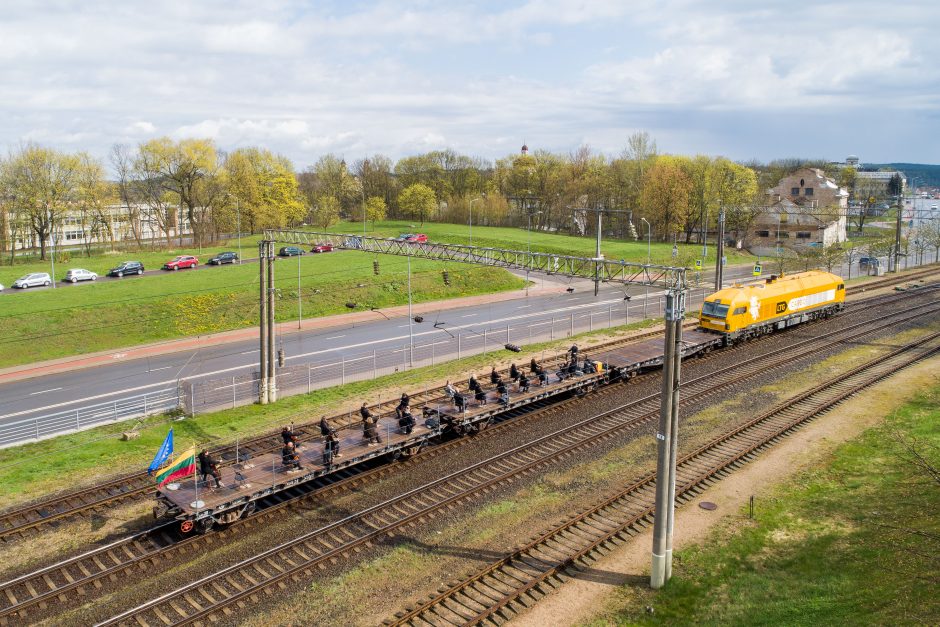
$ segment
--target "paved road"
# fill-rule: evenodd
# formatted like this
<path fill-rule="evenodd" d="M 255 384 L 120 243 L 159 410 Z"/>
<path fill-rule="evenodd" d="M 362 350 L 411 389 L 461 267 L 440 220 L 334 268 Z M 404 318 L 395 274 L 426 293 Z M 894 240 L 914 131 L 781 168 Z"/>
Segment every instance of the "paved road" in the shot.
<path fill-rule="evenodd" d="M 486 333 L 498 336 L 511 324 L 513 337 L 526 337 L 528 327 L 536 338 L 554 318 L 559 322 L 558 330 L 573 315 L 583 326 L 585 317 L 592 316 L 598 327 L 607 325 L 609 312 L 618 323 L 625 314 L 624 294 L 631 295 L 629 319 L 634 321 L 643 315 L 645 300 L 650 317 L 659 316 L 659 291 L 640 287 L 624 288 L 604 285 L 596 298 L 590 281 L 569 282 L 561 277 L 545 277 L 545 280 L 574 286 L 574 292 L 527 297 L 424 314 L 424 323 L 409 326 L 407 317 L 386 319 L 377 314 L 374 322 L 342 325 L 281 335 L 277 346 L 285 351 L 287 365 L 305 364 L 322 365 L 369 355 L 395 352 L 404 355 L 411 331 L 416 346 L 450 338 L 447 333 L 469 337 Z M 133 360 L 122 359 L 120 350 L 116 350 L 113 364 L 42 376 L 0 385 L 0 424 L 114 400 L 174 385 L 179 381 L 236 376 L 258 369 L 258 339 L 248 339 L 200 349 L 166 354 Z M 695 307 L 713 282 L 710 271 L 700 277 L 701 287 L 695 288 L 689 307 Z M 726 283 L 751 278 L 751 266 L 726 269 Z M 763 275 L 769 275 L 773 265 L 772 260 L 766 260 Z M 441 341 L 442 351 L 449 350 L 453 343 Z M 438 360 L 457 356 L 438 352 Z M 848 268 L 835 269 L 847 277 Z M 694 284 L 697 277 L 692 273 L 689 280 Z"/>

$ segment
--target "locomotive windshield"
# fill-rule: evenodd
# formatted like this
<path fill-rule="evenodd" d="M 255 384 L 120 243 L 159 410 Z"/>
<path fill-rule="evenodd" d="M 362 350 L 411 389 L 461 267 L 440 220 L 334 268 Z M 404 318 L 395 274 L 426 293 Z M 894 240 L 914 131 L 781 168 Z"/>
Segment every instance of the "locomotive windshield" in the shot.
<path fill-rule="evenodd" d="M 708 316 L 722 318 L 726 317 L 730 306 L 726 304 L 720 304 L 712 302 L 704 302 L 702 310 L 702 314 Z"/>

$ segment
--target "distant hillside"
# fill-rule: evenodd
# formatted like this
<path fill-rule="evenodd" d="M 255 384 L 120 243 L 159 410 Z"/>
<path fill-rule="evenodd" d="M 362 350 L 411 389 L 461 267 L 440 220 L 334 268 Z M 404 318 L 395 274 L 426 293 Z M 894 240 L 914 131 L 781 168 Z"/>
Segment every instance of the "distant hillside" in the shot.
<path fill-rule="evenodd" d="M 925 186 L 940 187 L 940 165 L 905 163 L 890 163 L 886 164 L 864 164 L 865 169 L 875 169 L 890 168 L 899 170 L 905 174 L 910 182 L 912 177 L 917 179 L 915 183 L 918 186 Z"/>

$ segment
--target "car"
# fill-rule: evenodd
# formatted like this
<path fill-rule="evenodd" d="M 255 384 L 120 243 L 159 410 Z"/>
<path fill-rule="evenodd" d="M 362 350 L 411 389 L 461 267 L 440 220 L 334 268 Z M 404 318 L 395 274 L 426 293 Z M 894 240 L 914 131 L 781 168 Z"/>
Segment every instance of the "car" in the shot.
<path fill-rule="evenodd" d="M 426 234 L 400 234 L 396 239 L 401 241 L 405 241 L 411 243 L 426 243 L 428 240 Z"/>
<path fill-rule="evenodd" d="M 0 291 L 1 293 L 4 289 L 4 287 L 1 283 L 0 285 Z"/>
<path fill-rule="evenodd" d="M 87 280 L 96 281 L 99 275 L 86 269 L 75 268 L 73 269 L 69 269 L 66 274 L 64 280 L 73 283 Z"/>
<path fill-rule="evenodd" d="M 279 250 L 278 255 L 282 257 L 287 257 L 303 255 L 305 253 L 301 248 L 293 246 L 286 246 L 288 247 L 283 247 Z"/>
<path fill-rule="evenodd" d="M 52 281 L 51 276 L 47 273 L 30 273 L 20 278 L 13 282 L 12 287 L 20 289 L 25 289 L 30 287 L 45 286 L 51 285 Z"/>
<path fill-rule="evenodd" d="M 162 265 L 164 270 L 169 270 L 176 271 L 182 268 L 196 268 L 198 264 L 198 260 L 195 256 L 183 255 L 182 256 L 178 256 Z"/>
<path fill-rule="evenodd" d="M 112 269 L 108 272 L 108 276 L 111 276 L 120 278 L 126 275 L 130 275 L 134 274 L 138 275 L 142 275 L 145 270 L 144 265 L 138 261 L 125 261 L 118 266 Z"/>
<path fill-rule="evenodd" d="M 331 244 L 327 243 L 322 243 L 314 246 L 311 250 L 312 253 L 321 253 L 332 252 L 333 248 Z"/>
<path fill-rule="evenodd" d="M 208 265 L 218 265 L 235 263 L 239 258 L 238 253 L 227 251 L 218 254 L 207 261 Z"/>

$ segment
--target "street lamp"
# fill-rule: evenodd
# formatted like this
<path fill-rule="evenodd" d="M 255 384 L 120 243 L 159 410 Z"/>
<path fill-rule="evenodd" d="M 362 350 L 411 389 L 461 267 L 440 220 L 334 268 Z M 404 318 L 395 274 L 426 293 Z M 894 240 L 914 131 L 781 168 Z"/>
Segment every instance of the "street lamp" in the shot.
<path fill-rule="evenodd" d="M 472 207 L 474 202 L 481 201 L 486 197 L 482 196 L 474 199 L 470 200 L 469 205 L 469 243 L 472 247 Z"/>
<path fill-rule="evenodd" d="M 531 217 L 534 216 L 540 215 L 544 212 L 540 211 L 535 211 L 537 212 L 527 214 L 527 252 L 531 252 L 530 248 L 531 240 Z"/>
<path fill-rule="evenodd" d="M 54 290 L 56 287 L 56 282 L 54 261 L 55 253 L 54 215 L 51 209 L 49 213 L 50 235 L 50 241 L 52 250 L 50 256 L 52 267 L 52 286 Z"/>
<path fill-rule="evenodd" d="M 641 221 L 645 223 L 647 227 L 648 235 L 648 254 L 647 265 L 650 265 L 651 261 L 651 229 L 650 224 L 645 218 L 641 218 Z"/>

